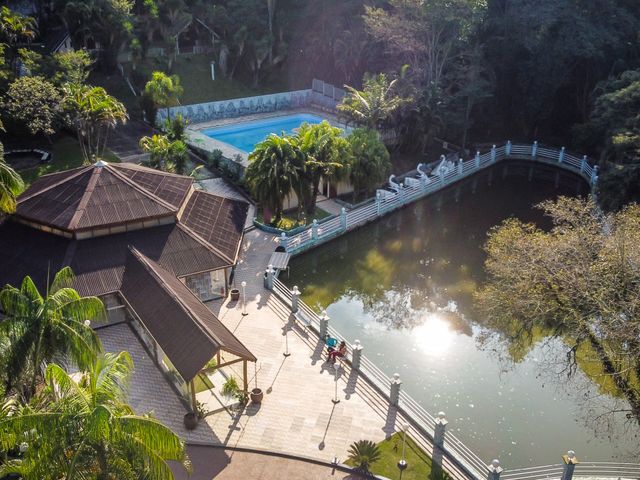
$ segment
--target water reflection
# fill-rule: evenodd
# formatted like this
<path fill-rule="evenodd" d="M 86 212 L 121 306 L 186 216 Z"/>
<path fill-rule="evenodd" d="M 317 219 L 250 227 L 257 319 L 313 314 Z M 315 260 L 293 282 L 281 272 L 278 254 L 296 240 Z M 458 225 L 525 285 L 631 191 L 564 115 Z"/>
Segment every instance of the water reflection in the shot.
<path fill-rule="evenodd" d="M 558 462 L 559 455 L 574 448 L 584 460 L 622 459 L 621 453 L 636 445 L 632 437 L 594 438 L 592 427 L 586 427 L 581 396 L 600 394 L 599 386 L 583 375 L 584 387 L 563 385 L 556 370 L 541 367 L 541 357 L 565 354 L 561 339 L 546 339 L 543 331 L 539 339 L 557 346 L 556 350 L 524 344 L 520 346 L 510 344 L 480 345 L 484 319 L 475 317 L 472 300 L 474 292 L 484 279 L 482 245 L 490 228 L 512 215 L 544 227 L 549 225 L 531 205 L 555 196 L 588 194 L 588 190 L 581 178 L 544 166 L 525 163 L 498 166 L 446 191 L 415 204 L 292 260 L 289 286 L 299 285 L 306 303 L 319 309 L 327 308 L 333 326 L 349 339 L 361 339 L 367 355 L 388 375 L 399 372 L 403 380 L 403 388 L 430 412 L 446 411 L 453 431 L 483 458 L 502 458 L 509 467 Z M 500 354 L 518 362 L 506 366 Z"/>
<path fill-rule="evenodd" d="M 452 344 L 454 339 L 454 334 L 449 323 L 438 314 L 429 314 L 424 322 L 411 331 L 411 335 L 415 342 L 424 353 L 431 356 L 443 356 L 448 351 Z"/>

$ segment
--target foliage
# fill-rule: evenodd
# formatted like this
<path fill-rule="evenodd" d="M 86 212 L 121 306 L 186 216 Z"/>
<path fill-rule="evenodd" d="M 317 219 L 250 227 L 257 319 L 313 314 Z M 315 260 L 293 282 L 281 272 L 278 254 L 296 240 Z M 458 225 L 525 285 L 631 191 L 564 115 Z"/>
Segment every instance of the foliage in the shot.
<path fill-rule="evenodd" d="M 369 129 L 360 128 L 352 131 L 347 138 L 352 152 L 350 159 L 349 178 L 354 194 L 354 201 L 356 195 L 364 190 L 368 197 L 374 188 L 384 183 L 389 174 L 391 167 L 390 156 L 388 151 L 383 142 L 381 141 L 377 132 Z"/>
<path fill-rule="evenodd" d="M 142 150 L 150 154 L 150 159 L 145 163 L 149 166 L 163 171 L 181 174 L 185 174 L 188 151 L 187 147 L 182 141 L 178 140 L 173 141 L 166 135 L 159 135 L 155 134 L 150 137 L 146 136 L 140 139 L 139 145 Z"/>
<path fill-rule="evenodd" d="M 303 201 L 307 214 L 314 215 L 320 181 L 335 181 L 346 178 L 351 156 L 350 143 L 344 138 L 342 129 L 333 126 L 326 119 L 319 124 L 302 123 L 296 135 L 298 145 L 305 157 Z"/>
<path fill-rule="evenodd" d="M 144 114 L 145 119 L 151 126 L 155 127 L 156 123 L 158 108 L 151 94 L 144 92 L 140 97 L 140 105 Z"/>
<path fill-rule="evenodd" d="M 637 316 L 640 252 L 637 239 L 640 234 L 640 206 L 632 205 L 615 214 L 603 215 L 591 200 L 561 198 L 556 202 L 545 201 L 540 207 L 553 221 L 553 230 L 546 232 L 512 218 L 490 232 L 486 247 L 487 253 L 486 268 L 489 280 L 478 295 L 478 305 L 487 320 L 487 326 L 509 342 L 533 337 L 537 328 L 562 336 L 568 346 L 566 371 L 571 375 L 576 369 L 576 351 L 583 343 L 593 349 L 606 374 L 629 403 L 626 413 L 640 423 L 640 349 L 640 322 Z"/>
<path fill-rule="evenodd" d="M 380 449 L 373 441 L 367 440 L 359 440 L 350 445 L 348 452 L 348 459 L 355 464 L 358 469 L 364 472 L 368 472 L 371 465 L 377 462 L 381 457 L 381 453 Z"/>
<path fill-rule="evenodd" d="M 261 203 L 264 208 L 275 214 L 275 221 L 278 222 L 282 215 L 284 199 L 294 190 L 299 198 L 304 198 L 301 192 L 304 187 L 303 177 L 305 165 L 305 155 L 300 149 L 295 138 L 272 134 L 262 142 L 256 145 L 253 151 L 249 156 L 249 164 L 245 172 L 244 179 L 253 196 Z M 265 221 L 270 222 L 270 215 L 265 214 Z"/>
<path fill-rule="evenodd" d="M 235 377 L 231 375 L 224 383 L 222 388 L 221 393 L 226 396 L 231 397 L 235 396 L 240 390 L 240 388 Z"/>
<path fill-rule="evenodd" d="M 24 124 L 32 135 L 41 133 L 48 137 L 54 134 L 57 128 L 61 111 L 61 94 L 53 84 L 41 77 L 33 77 L 25 76 L 17 79 L 10 85 L 3 105 L 10 117 L 16 121 Z"/>
<path fill-rule="evenodd" d="M 42 369 L 43 365 L 62 355 L 68 356 L 74 363 L 83 368 L 91 364 L 101 349 L 99 340 L 86 320 L 102 320 L 106 315 L 102 302 L 96 297 L 82 297 L 72 287 L 74 276 L 70 268 L 66 267 L 56 273 L 44 296 L 38 290 L 32 279 L 27 275 L 19 288 L 7 285 L 0 292 L 0 304 L 7 317 L 0 325 L 0 334 L 2 338 L 3 378 L 7 391 L 17 391 L 25 398 L 29 398 L 36 392 L 36 387 L 42 380 Z"/>
<path fill-rule="evenodd" d="M 16 198 L 24 189 L 25 185 L 20 175 L 9 165 L 4 161 L 4 152 L 2 143 L 0 143 L 0 213 L 11 213 L 15 212 L 16 206 Z"/>
<path fill-rule="evenodd" d="M 106 146 L 109 131 L 115 128 L 118 124 L 125 123 L 128 117 L 125 107 L 122 103 L 110 95 L 101 87 L 94 87 L 82 84 L 66 84 L 63 88 L 64 95 L 63 104 L 69 125 L 74 129 L 78 138 L 86 165 L 96 159 L 101 158 Z"/>
<path fill-rule="evenodd" d="M 399 109 L 405 104 L 412 100 L 408 98 L 404 98 L 398 95 L 395 89 L 398 79 L 390 80 L 382 73 L 375 76 L 366 75 L 363 81 L 363 90 L 360 91 L 350 86 L 346 86 L 347 94 L 338 106 L 338 110 L 350 121 L 358 125 L 366 126 L 371 129 L 380 129 L 385 127 L 385 122 Z"/>
<path fill-rule="evenodd" d="M 166 118 L 164 128 L 170 140 L 175 141 L 185 141 L 186 137 L 185 132 L 188 122 L 181 114 L 177 114 L 173 119 Z"/>
<path fill-rule="evenodd" d="M 61 52 L 57 52 L 52 56 L 55 63 L 54 83 L 61 85 L 66 83 L 77 84 L 81 84 L 86 82 L 94 62 L 87 50 L 82 49 Z"/>
<path fill-rule="evenodd" d="M 150 97 L 158 108 L 166 108 L 168 118 L 170 119 L 170 112 L 169 107 L 177 105 L 179 97 L 184 93 L 180 83 L 179 77 L 175 75 L 169 76 L 159 71 L 152 72 L 152 77 L 147 83 L 144 90 L 144 94 Z"/>
<path fill-rule="evenodd" d="M 79 379 L 73 378 L 60 365 L 50 364 L 45 371 L 46 387 L 31 404 L 15 414 L 0 419 L 0 440 L 5 449 L 13 449 L 25 442 L 27 448 L 20 459 L 4 461 L 0 469 L 2 475 L 14 473 L 27 480 L 44 478 L 58 480 L 74 478 L 125 479 L 153 478 L 170 480 L 174 478 L 168 460 L 178 461 L 190 472 L 191 466 L 182 441 L 170 429 L 148 416 L 137 416 L 125 400 L 128 381 L 134 366 L 127 351 L 116 354 L 101 355 L 85 369 Z"/>

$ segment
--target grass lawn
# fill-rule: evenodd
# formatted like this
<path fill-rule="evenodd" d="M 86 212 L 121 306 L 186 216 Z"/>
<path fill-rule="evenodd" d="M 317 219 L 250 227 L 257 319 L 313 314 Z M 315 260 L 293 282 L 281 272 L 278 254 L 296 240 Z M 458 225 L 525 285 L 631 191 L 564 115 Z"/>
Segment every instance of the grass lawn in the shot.
<path fill-rule="evenodd" d="M 52 152 L 52 157 L 51 161 L 39 165 L 35 167 L 19 171 L 19 172 L 27 186 L 34 182 L 39 177 L 46 174 L 70 169 L 81 166 L 83 162 L 81 151 L 77 141 L 74 137 L 64 135 L 57 139 L 51 147 L 46 147 Z M 118 158 L 111 152 L 107 150 L 105 153 L 105 160 L 113 162 L 119 162 Z"/>
<path fill-rule="evenodd" d="M 450 478 L 436 466 L 436 470 L 432 470 L 432 459 L 407 435 L 405 454 L 405 458 L 408 465 L 402 476 L 402 480 L 423 480 L 427 479 L 434 480 L 446 480 Z M 390 479 L 398 479 L 400 474 L 397 464 L 402 456 L 402 433 L 395 433 L 395 434 L 379 443 L 378 446 L 382 454 L 380 459 L 370 467 L 372 473 L 386 477 Z M 352 462 L 347 461 L 347 465 L 354 466 Z"/>
<path fill-rule="evenodd" d="M 283 216 L 277 225 L 272 222 L 270 226 L 284 230 L 290 230 L 306 224 L 302 222 L 298 222 L 297 217 L 297 210 L 292 210 L 284 212 Z M 307 218 L 307 225 L 310 225 L 314 220 L 320 220 L 332 215 L 317 206 L 313 218 Z M 257 214 L 257 221 L 264 224 L 264 219 L 262 209 Z"/>
<path fill-rule="evenodd" d="M 180 99 L 180 103 L 184 105 L 199 103 L 278 92 L 288 90 L 286 82 L 265 82 L 257 88 L 253 88 L 241 79 L 235 79 L 231 80 L 224 78 L 216 71 L 217 77 L 215 81 L 211 80 L 210 63 L 212 59 L 211 55 L 205 54 L 180 56 L 173 62 L 172 71 L 167 73 L 178 75 L 185 92 Z M 139 77 L 149 79 L 152 71 L 163 71 L 167 74 L 166 60 L 162 58 L 149 58 L 141 65 L 137 67 L 138 72 L 135 76 L 139 80 L 135 87 L 140 89 L 144 88 L 144 82 L 140 82 Z M 125 72 L 133 79 L 134 75 L 131 74 L 131 63 L 124 63 Z"/>

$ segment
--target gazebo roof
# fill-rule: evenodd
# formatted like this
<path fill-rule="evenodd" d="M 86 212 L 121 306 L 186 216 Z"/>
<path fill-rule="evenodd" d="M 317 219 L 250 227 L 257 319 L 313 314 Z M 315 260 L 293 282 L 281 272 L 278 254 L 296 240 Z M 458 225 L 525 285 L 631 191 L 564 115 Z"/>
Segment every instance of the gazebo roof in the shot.
<path fill-rule="evenodd" d="M 207 364 L 220 349 L 243 359 L 253 361 L 257 359 L 191 291 L 188 287 L 171 273 L 132 247 L 126 263 L 121 290 L 123 295 L 183 378 L 188 381 L 194 378 Z"/>
<path fill-rule="evenodd" d="M 81 167 L 67 171 L 43 176 L 18 198 L 16 217 L 39 224 L 70 232 L 95 229 L 171 216 L 175 217 L 189 192 L 193 181 L 191 178 L 162 172 L 144 167 L 125 164 L 114 164 L 98 161 L 92 165 Z"/>

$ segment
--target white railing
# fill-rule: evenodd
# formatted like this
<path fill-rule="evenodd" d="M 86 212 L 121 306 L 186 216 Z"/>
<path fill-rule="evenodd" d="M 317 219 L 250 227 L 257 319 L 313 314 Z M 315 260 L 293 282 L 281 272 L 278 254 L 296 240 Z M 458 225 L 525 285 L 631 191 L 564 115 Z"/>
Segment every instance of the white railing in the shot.
<path fill-rule="evenodd" d="M 565 151 L 564 147 L 560 149 L 536 144 L 528 145 L 512 144 L 508 141 L 505 145 L 498 147 L 494 146 L 490 151 L 459 163 L 451 170 L 440 176 L 431 176 L 418 182 L 412 182 L 395 193 L 384 192 L 384 196 L 380 190 L 373 203 L 366 203 L 347 212 L 344 208 L 342 214 L 320 224 L 315 224 L 300 232 L 289 237 L 282 235 L 279 242 L 289 253 L 298 253 L 372 221 L 385 214 L 440 190 L 451 184 L 469 176 L 498 162 L 511 159 L 520 160 L 528 160 L 550 164 L 573 172 L 581 176 L 593 187 L 597 181 L 597 167 L 590 164 L 586 156 L 581 158 Z"/>
<path fill-rule="evenodd" d="M 442 465 L 453 477 L 458 478 L 462 475 L 473 480 L 486 480 L 489 472 L 487 464 L 458 438 L 447 430 L 442 450 L 444 454 Z M 640 464 L 632 463 L 597 462 L 584 462 L 576 465 L 574 473 L 566 478 L 585 477 L 602 479 L 631 480 L 640 480 Z M 398 402 L 398 408 L 412 424 L 419 443 L 433 444 L 436 425 L 436 418 L 429 413 L 410 396 L 401 390 Z M 557 464 L 506 470 L 498 477 L 502 480 L 560 480 L 563 476 L 565 465 Z M 364 355 L 360 357 L 359 373 L 380 394 L 384 401 L 390 402 L 390 391 L 391 379 Z M 319 338 L 321 329 L 319 315 L 304 302 L 298 299 L 298 307 L 310 321 L 310 328 Z M 288 308 L 292 307 L 292 293 L 289 288 L 277 279 L 273 278 L 273 292 Z M 328 324 L 326 333 L 339 341 L 344 341 L 350 354 L 353 350 L 349 342 Z M 460 474 L 456 475 L 451 470 L 454 470 Z"/>

